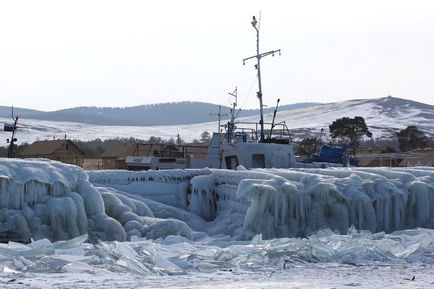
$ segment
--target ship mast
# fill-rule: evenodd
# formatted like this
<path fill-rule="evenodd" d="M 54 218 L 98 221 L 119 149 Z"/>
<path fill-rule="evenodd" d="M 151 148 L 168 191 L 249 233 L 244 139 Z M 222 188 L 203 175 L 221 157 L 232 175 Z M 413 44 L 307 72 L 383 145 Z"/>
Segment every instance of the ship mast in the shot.
<path fill-rule="evenodd" d="M 221 110 L 221 105 L 218 106 L 219 109 L 218 113 L 210 113 L 211 116 L 218 116 L 218 128 L 217 132 L 220 133 L 221 127 L 221 117 L 224 116 L 228 116 L 228 114 L 226 113 L 222 113 Z"/>
<path fill-rule="evenodd" d="M 257 72 L 259 91 L 258 89 L 257 96 L 258 97 L 260 104 L 260 142 L 263 142 L 265 138 L 264 133 L 263 107 L 262 90 L 261 74 L 260 63 L 261 58 L 270 55 L 274 56 L 274 54 L 278 52 L 280 56 L 281 52 L 281 49 L 269 51 L 264 53 L 259 53 L 259 29 L 257 26 L 257 21 L 255 16 L 254 15 L 251 23 L 253 27 L 256 31 L 257 40 L 256 43 L 256 55 L 243 59 L 243 65 L 245 65 L 245 61 L 254 58 L 258 59 L 257 60 L 257 64 L 255 64 L 255 68 L 259 72 Z"/>
<path fill-rule="evenodd" d="M 231 142 L 232 135 L 235 129 L 235 125 L 236 111 L 235 112 L 237 105 L 237 87 L 235 87 L 235 90 L 231 93 L 227 93 L 230 95 L 234 97 L 235 98 L 235 102 L 233 102 L 231 112 L 231 118 L 227 125 L 228 126 L 227 131 L 227 141 L 230 142 Z"/>

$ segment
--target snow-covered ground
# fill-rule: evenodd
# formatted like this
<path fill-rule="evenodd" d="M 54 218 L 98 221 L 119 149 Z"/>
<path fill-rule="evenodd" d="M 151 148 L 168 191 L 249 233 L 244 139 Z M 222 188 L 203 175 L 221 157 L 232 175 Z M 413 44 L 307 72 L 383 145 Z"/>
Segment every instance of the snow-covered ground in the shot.
<path fill-rule="evenodd" d="M 434 136 L 434 110 L 432 106 L 391 97 L 366 100 L 354 100 L 335 103 L 329 103 L 301 109 L 282 111 L 277 114 L 276 123 L 285 122 L 288 127 L 297 139 L 309 136 L 319 136 L 321 129 L 325 129 L 322 135 L 324 137 L 328 135 L 328 125 L 338 118 L 360 116 L 364 117 L 368 126 L 375 138 L 380 137 L 386 137 L 410 125 L 415 125 L 429 136 Z M 202 132 L 207 131 L 212 132 L 217 131 L 217 121 L 213 122 L 185 125 L 163 126 L 102 126 L 79 123 L 46 121 L 27 119 L 22 119 L 18 122 L 22 127 L 17 133 L 18 143 L 30 143 L 39 140 L 64 138 L 65 133 L 71 139 L 86 141 L 97 138 L 104 139 L 120 137 L 125 138 L 132 137 L 140 139 L 147 139 L 152 136 L 158 136 L 165 139 L 176 138 L 178 133 L 182 139 L 188 142 L 194 139 L 199 139 Z M 10 133 L 0 130 L 0 140 L 4 140 L 0 145 L 6 145 L 5 139 L 10 138 Z M 258 122 L 258 116 L 237 119 L 243 122 Z M 273 115 L 268 113 L 265 117 L 266 122 L 271 122 Z M 10 119 L 0 118 L 0 123 L 11 123 Z"/>
<path fill-rule="evenodd" d="M 194 139 L 199 139 L 202 132 L 206 130 L 211 132 L 217 129 L 217 123 L 208 123 L 187 125 L 167 126 L 101 126 L 81 123 L 67 122 L 58 122 L 28 119 L 21 119 L 18 124 L 22 127 L 18 129 L 16 135 L 19 144 L 26 142 L 31 143 L 37 140 L 42 140 L 63 139 L 66 134 L 68 138 L 84 141 L 89 141 L 98 138 L 102 140 L 116 138 L 127 138 L 132 137 L 143 140 L 148 139 L 152 136 L 156 137 L 160 137 L 164 139 L 176 138 L 178 133 L 186 141 L 191 141 Z M 0 137 L 1 145 L 7 145 L 5 140 L 11 137 L 11 132 L 4 132 L 2 127 L 0 131 Z M 0 118 L 0 123 L 11 123 L 10 119 Z"/>
<path fill-rule="evenodd" d="M 20 160 L 0 159 L 0 237 L 4 240 L 29 241 L 25 244 L 11 241 L 0 245 L 0 286 L 11 288 L 216 288 L 433 288 L 434 281 L 434 170 L 430 168 L 358 168 L 237 170 L 233 171 L 210 169 L 135 172 L 123 171 L 85 171 L 77 167 L 47 160 Z"/>

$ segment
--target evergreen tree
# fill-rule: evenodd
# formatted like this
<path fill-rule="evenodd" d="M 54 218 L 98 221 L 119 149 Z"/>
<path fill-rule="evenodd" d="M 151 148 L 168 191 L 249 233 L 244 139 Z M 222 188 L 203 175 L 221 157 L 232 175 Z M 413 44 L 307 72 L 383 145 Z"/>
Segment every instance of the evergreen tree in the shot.
<path fill-rule="evenodd" d="M 357 116 L 353 118 L 343 117 L 335 120 L 329 127 L 331 138 L 335 140 L 339 140 L 340 142 L 349 143 L 354 148 L 358 146 L 362 137 L 365 135 L 372 138 L 372 134 L 369 130 L 367 126 L 363 117 Z"/>
<path fill-rule="evenodd" d="M 399 146 L 400 150 L 403 152 L 409 151 L 418 148 L 424 148 L 426 147 L 428 143 L 428 139 L 425 135 L 424 133 L 419 130 L 418 130 L 416 126 L 408 126 L 407 128 L 400 131 L 396 133 L 396 137 L 398 138 Z"/>
<path fill-rule="evenodd" d="M 211 139 L 211 136 L 209 132 L 207 131 L 203 131 L 200 138 L 200 142 L 203 143 L 209 143 Z"/>

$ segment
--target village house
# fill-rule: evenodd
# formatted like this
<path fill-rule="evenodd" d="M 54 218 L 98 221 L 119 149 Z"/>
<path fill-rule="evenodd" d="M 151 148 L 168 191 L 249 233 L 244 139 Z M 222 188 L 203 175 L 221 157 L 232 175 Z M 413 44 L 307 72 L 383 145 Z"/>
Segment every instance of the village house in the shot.
<path fill-rule="evenodd" d="M 103 152 L 100 156 L 102 163 L 101 169 L 127 169 L 127 165 L 125 162 L 127 156 L 132 156 L 149 157 L 153 156 L 157 157 L 176 158 L 180 158 L 184 154 L 177 149 L 176 145 L 164 144 L 133 143 L 114 143 Z"/>
<path fill-rule="evenodd" d="M 208 146 L 198 145 L 184 145 L 162 144 L 134 143 L 116 143 L 108 147 L 100 156 L 102 163 L 99 169 L 127 169 L 126 159 L 128 156 L 147 157 L 174 158 L 183 158 L 188 159 L 193 156 L 196 159 L 205 159 L 208 151 Z"/>
<path fill-rule="evenodd" d="M 18 156 L 21 158 L 44 158 L 58 161 L 69 164 L 77 165 L 82 167 L 84 162 L 85 154 L 74 142 L 70 140 L 63 140 L 51 140 L 37 141 L 33 143 L 23 150 Z"/>
<path fill-rule="evenodd" d="M 125 161 L 126 157 L 133 155 L 135 148 L 135 143 L 114 143 L 105 150 L 100 156 L 102 161 L 102 165 L 99 169 L 127 169 Z"/>
<path fill-rule="evenodd" d="M 434 148 L 417 149 L 407 152 L 392 152 L 393 150 L 389 148 L 383 147 L 363 147 L 358 149 L 357 147 L 355 157 L 357 161 L 357 166 L 364 167 L 399 167 L 422 166 L 433 166 L 434 162 Z"/>
<path fill-rule="evenodd" d="M 405 154 L 405 158 L 402 161 L 400 165 L 403 166 L 433 166 L 434 162 L 434 148 L 425 148 L 423 149 L 417 149 L 410 151 Z"/>
<path fill-rule="evenodd" d="M 360 147 L 355 150 L 355 157 L 357 161 L 357 166 L 364 167 L 395 167 L 400 166 L 400 164 L 404 158 L 404 154 L 395 152 L 393 149 L 386 147 Z"/>

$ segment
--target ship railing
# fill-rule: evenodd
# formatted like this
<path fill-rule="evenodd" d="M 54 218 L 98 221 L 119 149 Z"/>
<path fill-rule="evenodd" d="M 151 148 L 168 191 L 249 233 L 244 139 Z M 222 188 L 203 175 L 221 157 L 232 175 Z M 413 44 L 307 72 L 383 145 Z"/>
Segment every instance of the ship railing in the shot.
<path fill-rule="evenodd" d="M 242 142 L 257 142 L 261 138 L 259 133 L 260 129 L 260 123 L 254 122 L 235 122 L 235 131 L 226 138 L 232 142 L 244 141 Z M 271 128 L 263 130 L 266 137 L 264 142 L 269 142 L 288 143 L 292 142 L 291 134 L 285 122 L 283 121 L 276 124 L 268 123 L 264 123 L 265 126 L 269 126 Z"/>

